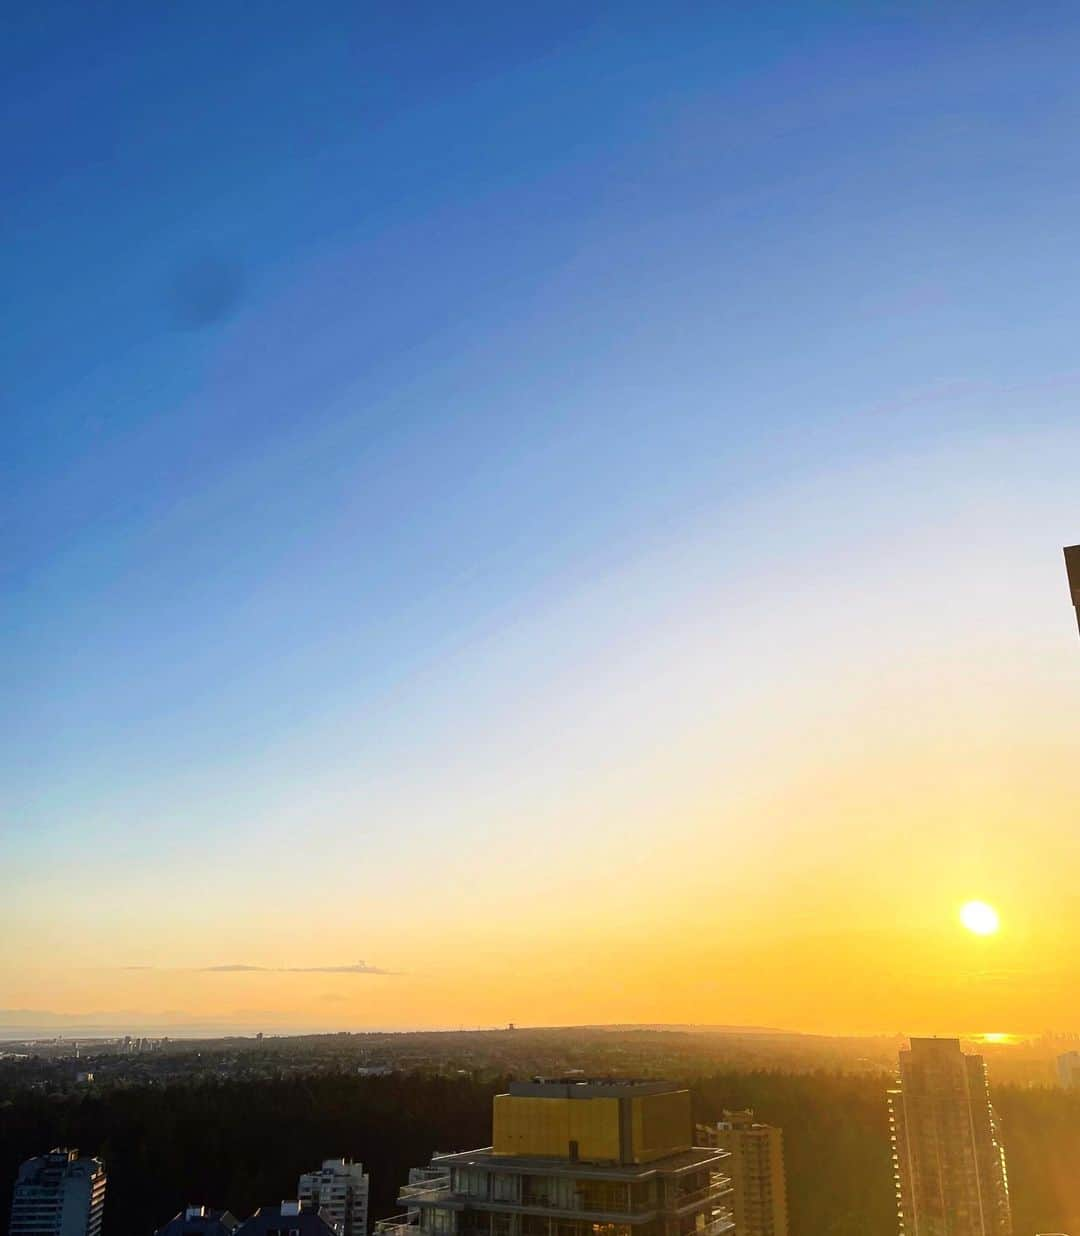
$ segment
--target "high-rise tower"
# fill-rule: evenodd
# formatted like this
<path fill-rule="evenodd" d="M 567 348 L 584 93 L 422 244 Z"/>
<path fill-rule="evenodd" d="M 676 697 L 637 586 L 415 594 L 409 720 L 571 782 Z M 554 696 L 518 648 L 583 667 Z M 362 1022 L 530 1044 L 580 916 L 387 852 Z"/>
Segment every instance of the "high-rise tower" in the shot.
<path fill-rule="evenodd" d="M 8 1236 L 100 1236 L 107 1176 L 100 1159 L 80 1158 L 78 1150 L 54 1149 L 47 1154 L 26 1161 L 20 1166 L 14 1189 Z"/>
<path fill-rule="evenodd" d="M 959 1039 L 912 1038 L 910 1050 L 899 1053 L 900 1087 L 889 1094 L 894 1167 L 901 1236 L 1011 1236 L 1011 1220 L 1004 1157 L 997 1135 L 995 1116 L 990 1101 L 983 1057 L 961 1053 Z"/>
<path fill-rule="evenodd" d="M 731 1111 L 724 1109 L 722 1121 L 714 1125 L 698 1125 L 698 1143 L 717 1146 L 730 1152 L 729 1167 L 734 1186 L 735 1236 L 788 1236 L 788 1224 L 782 1129 L 756 1121 L 752 1110 Z"/>

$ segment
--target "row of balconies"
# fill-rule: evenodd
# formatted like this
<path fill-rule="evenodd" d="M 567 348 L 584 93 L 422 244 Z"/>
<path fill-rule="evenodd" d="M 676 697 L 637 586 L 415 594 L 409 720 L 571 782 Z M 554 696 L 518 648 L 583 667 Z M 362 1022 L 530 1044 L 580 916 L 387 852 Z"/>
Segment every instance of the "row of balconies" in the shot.
<path fill-rule="evenodd" d="M 544 1209 L 565 1214 L 579 1213 L 594 1214 L 641 1214 L 657 1210 L 656 1203 L 633 1203 L 630 1210 L 613 1209 L 609 1201 L 576 1198 L 568 1205 L 558 1199 L 525 1195 L 521 1202 L 483 1202 L 485 1209 L 502 1205 L 509 1210 Z M 417 1208 L 404 1214 L 377 1221 L 374 1228 L 376 1236 L 418 1236 L 429 1231 L 428 1224 L 423 1222 L 421 1209 Z M 733 1184 L 729 1178 L 723 1176 L 708 1186 L 676 1200 L 676 1210 L 684 1211 L 710 1201 L 719 1202 L 733 1193 Z M 427 1202 L 453 1198 L 467 1206 L 472 1199 L 453 1194 L 449 1189 L 435 1190 L 418 1186 L 405 1186 L 399 1195 L 399 1202 L 415 1201 L 423 1193 Z M 729 1211 L 714 1206 L 712 1220 L 703 1227 L 693 1229 L 691 1236 L 717 1236 L 727 1229 L 723 1218 Z"/>
<path fill-rule="evenodd" d="M 423 1230 L 417 1213 L 406 1213 L 376 1221 L 374 1228 L 374 1236 L 421 1236 Z M 693 1230 L 692 1236 L 722 1236 L 733 1229 L 734 1223 L 732 1212 L 728 1209 L 717 1209 L 710 1222 Z"/>
<path fill-rule="evenodd" d="M 494 1198 L 484 1194 L 468 1194 L 452 1189 L 449 1177 L 401 1187 L 398 1196 L 398 1204 L 423 1203 L 436 1203 L 449 1200 L 516 1207 L 617 1214 L 642 1214 L 661 1209 L 683 1210 L 729 1194 L 733 1187 L 730 1177 L 717 1174 L 707 1184 L 696 1189 L 674 1193 L 667 1201 L 655 1198 L 634 1198 L 627 1193 L 623 1196 L 599 1196 L 577 1189 L 571 1195 L 524 1189 L 519 1198 Z"/>

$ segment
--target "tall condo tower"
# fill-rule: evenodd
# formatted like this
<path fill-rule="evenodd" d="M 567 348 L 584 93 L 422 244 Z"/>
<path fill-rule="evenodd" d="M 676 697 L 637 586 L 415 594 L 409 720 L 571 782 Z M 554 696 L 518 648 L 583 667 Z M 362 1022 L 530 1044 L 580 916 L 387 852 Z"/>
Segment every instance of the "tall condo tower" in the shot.
<path fill-rule="evenodd" d="M 730 1152 L 730 1171 L 734 1186 L 735 1236 L 788 1236 L 787 1202 L 783 1152 L 783 1134 L 780 1128 L 755 1121 L 753 1110 L 723 1110 L 723 1120 L 714 1125 L 697 1125 L 699 1144 L 717 1146 Z"/>
<path fill-rule="evenodd" d="M 997 1134 L 996 1118 L 991 1104 L 983 1057 L 961 1053 L 959 1039 L 912 1038 L 910 1050 L 899 1053 L 899 1088 L 888 1093 L 900 1236 L 1011 1236 L 1012 1229 L 1004 1156 Z"/>
<path fill-rule="evenodd" d="M 80 1158 L 78 1150 L 54 1149 L 47 1154 L 27 1160 L 20 1167 L 14 1188 L 8 1236 L 98 1236 L 101 1230 L 107 1175 L 100 1159 Z"/>

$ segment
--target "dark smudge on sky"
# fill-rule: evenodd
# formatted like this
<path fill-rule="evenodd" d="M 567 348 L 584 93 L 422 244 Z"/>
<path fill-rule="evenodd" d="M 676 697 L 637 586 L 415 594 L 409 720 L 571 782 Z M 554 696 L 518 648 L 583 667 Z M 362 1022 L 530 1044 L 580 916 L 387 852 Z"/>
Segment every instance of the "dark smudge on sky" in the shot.
<path fill-rule="evenodd" d="M 180 329 L 200 329 L 227 319 L 235 309 L 242 296 L 244 281 L 243 274 L 238 264 L 222 258 L 203 258 L 190 264 L 180 271 L 174 283 L 170 300 L 170 305 L 173 324 Z"/>

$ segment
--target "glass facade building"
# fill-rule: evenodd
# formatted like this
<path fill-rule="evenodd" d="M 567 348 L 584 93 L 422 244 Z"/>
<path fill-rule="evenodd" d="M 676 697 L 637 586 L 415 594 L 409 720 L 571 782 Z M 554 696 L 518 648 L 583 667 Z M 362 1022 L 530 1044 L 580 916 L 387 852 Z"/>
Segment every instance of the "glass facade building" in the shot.
<path fill-rule="evenodd" d="M 494 1101 L 492 1146 L 434 1158 L 431 1167 L 443 1169 L 439 1177 L 402 1188 L 398 1199 L 410 1212 L 377 1225 L 377 1236 L 721 1236 L 734 1228 L 731 1210 L 732 1182 L 725 1169 L 729 1153 L 719 1148 L 693 1147 L 689 1093 L 666 1083 L 538 1079 L 514 1084 Z"/>
<path fill-rule="evenodd" d="M 1004 1155 L 997 1134 L 997 1120 L 991 1105 L 985 1065 L 981 1056 L 963 1054 L 958 1039 L 912 1038 L 910 1051 L 900 1052 L 900 1087 L 889 1094 L 895 1184 L 900 1236 L 1011 1236 L 1012 1228 Z"/>

